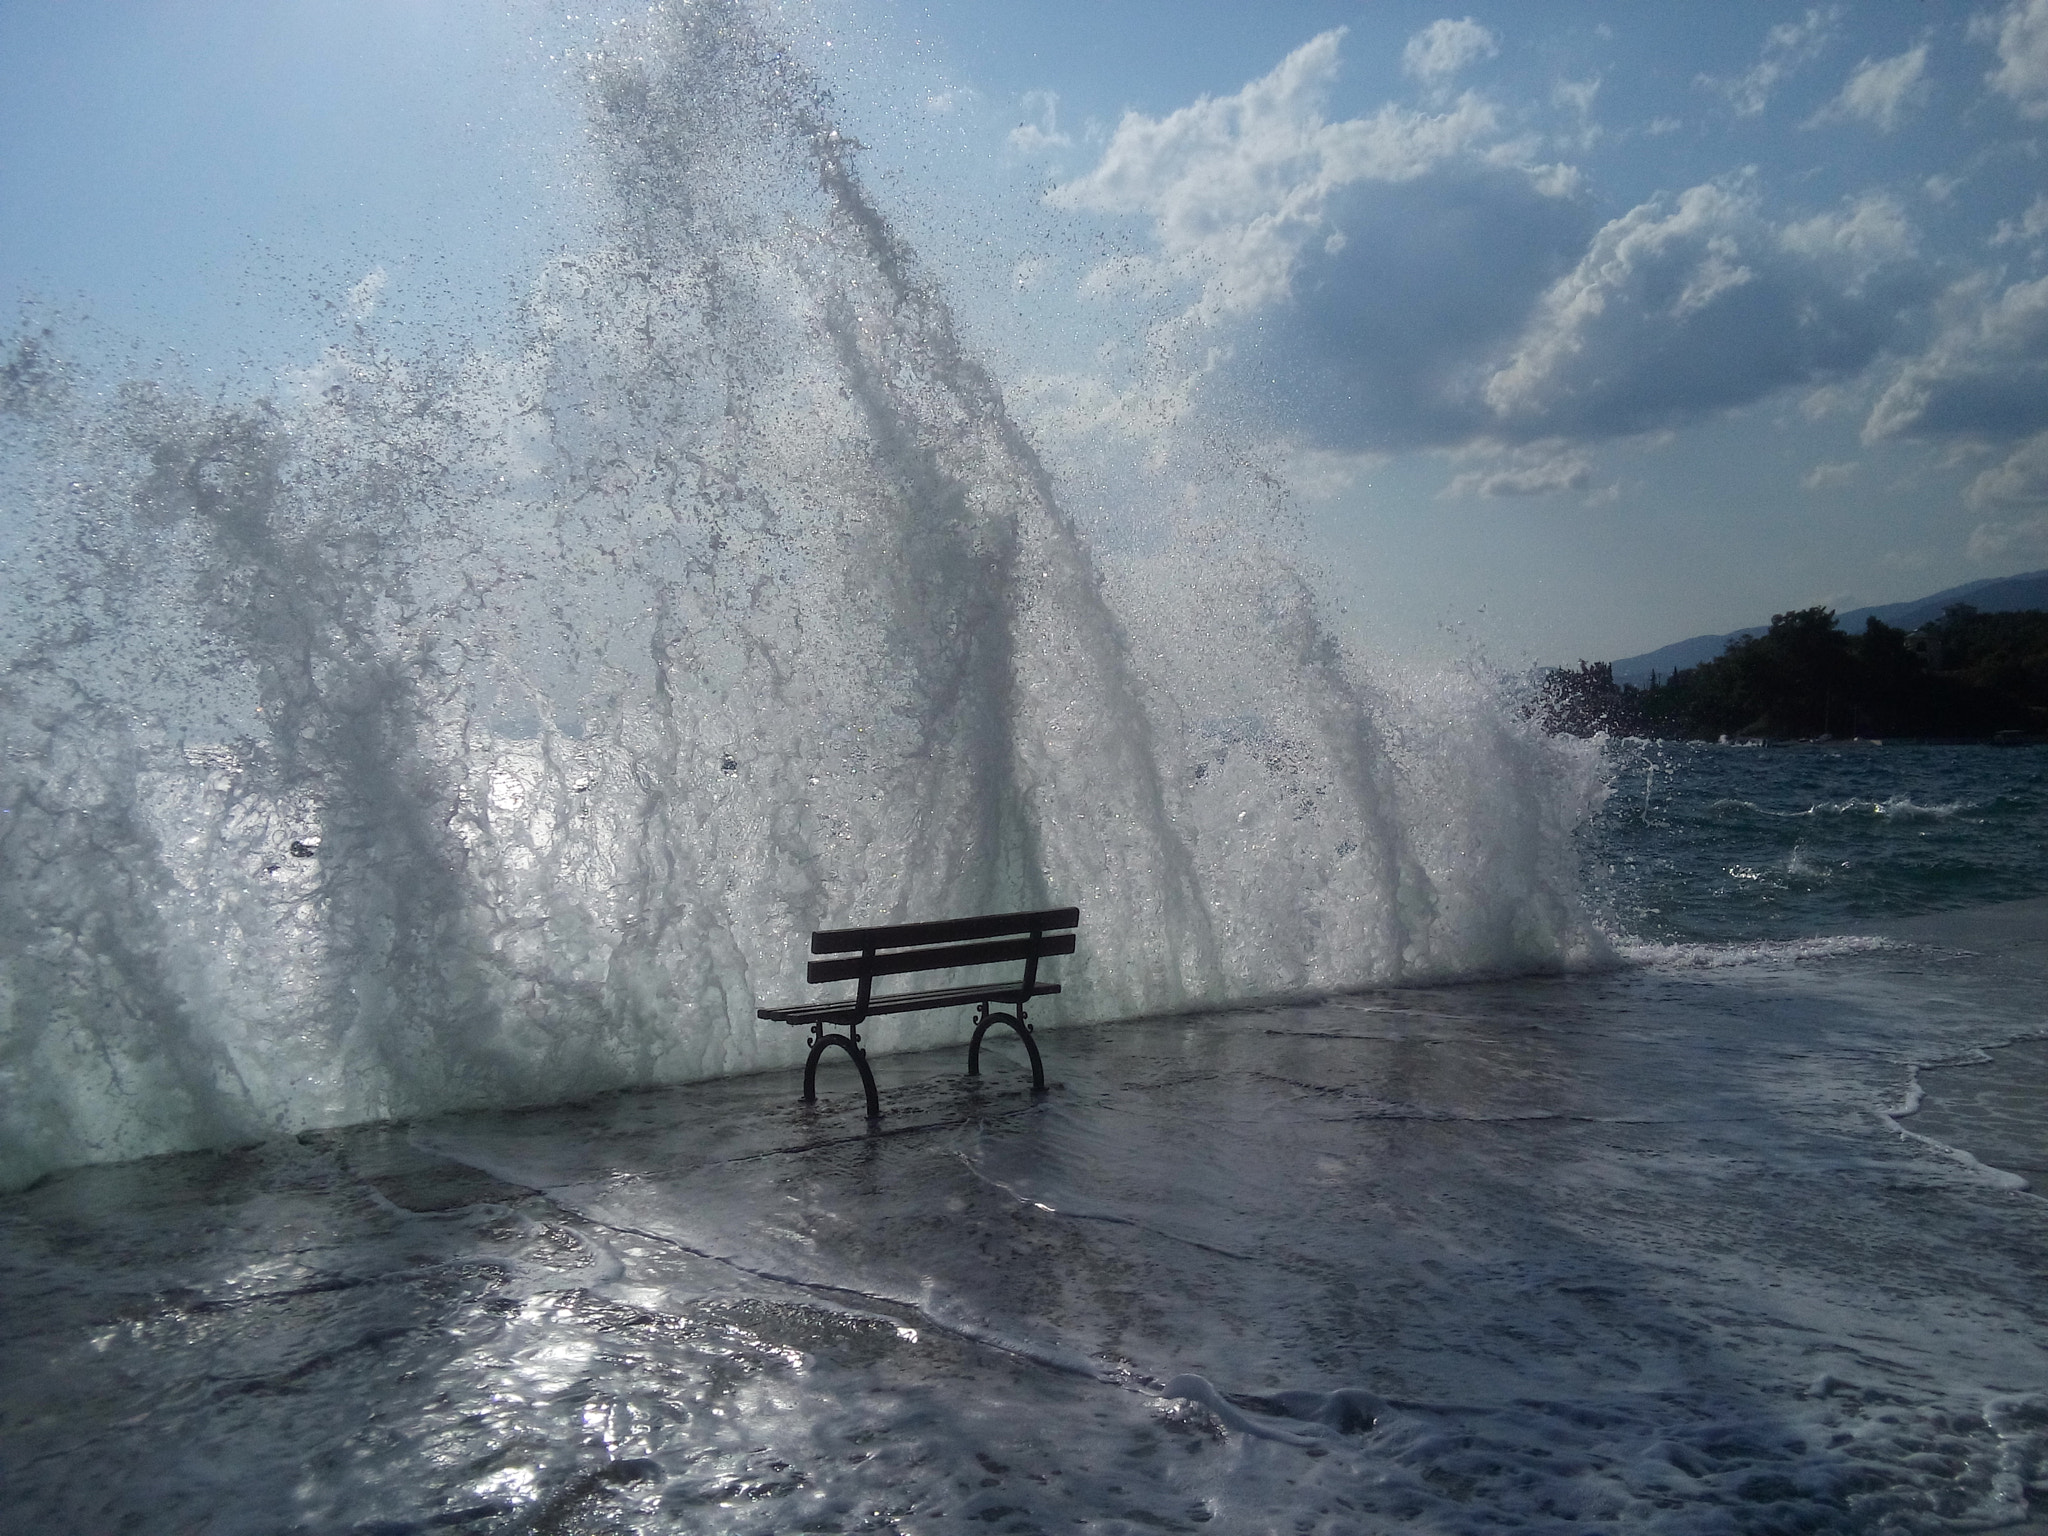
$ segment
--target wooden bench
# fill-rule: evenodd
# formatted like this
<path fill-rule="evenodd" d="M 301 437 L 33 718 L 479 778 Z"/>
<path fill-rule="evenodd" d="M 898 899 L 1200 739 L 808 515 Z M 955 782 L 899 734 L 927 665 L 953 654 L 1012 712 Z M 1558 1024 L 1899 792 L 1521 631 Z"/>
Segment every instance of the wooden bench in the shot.
<path fill-rule="evenodd" d="M 817 1065 L 828 1046 L 843 1047 L 860 1072 L 871 1120 L 880 1114 L 877 1090 L 857 1028 L 871 1016 L 965 1006 L 979 1008 L 968 1052 L 967 1075 L 978 1076 L 981 1038 L 992 1025 L 1006 1023 L 1021 1037 L 1031 1060 L 1034 1091 L 1045 1089 L 1044 1072 L 1025 1006 L 1031 998 L 1061 992 L 1061 986 L 1037 979 L 1040 960 L 1075 952 L 1078 907 L 813 933 L 811 954 L 840 957 L 809 962 L 806 979 L 810 985 L 854 981 L 858 987 L 853 998 L 758 1010 L 759 1018 L 811 1028 L 811 1046 L 805 1070 L 803 1102 L 814 1102 Z M 871 987 L 877 977 L 1022 963 L 1021 977 L 877 997 Z M 1009 1011 L 990 1011 L 1005 1004 Z"/>

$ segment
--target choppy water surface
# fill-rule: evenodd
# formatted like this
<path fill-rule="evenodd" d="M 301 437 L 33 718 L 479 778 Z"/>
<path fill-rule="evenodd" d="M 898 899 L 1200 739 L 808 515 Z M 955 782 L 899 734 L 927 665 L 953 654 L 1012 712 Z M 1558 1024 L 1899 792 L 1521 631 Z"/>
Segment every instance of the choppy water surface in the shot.
<path fill-rule="evenodd" d="M 1764 747 L 1624 740 L 1608 745 L 1614 792 L 1588 828 L 1589 875 L 1607 897 L 1612 925 L 1625 936 L 1654 941 L 1749 940 L 1847 931 L 1911 914 L 2048 895 L 2048 748 L 1818 742 Z"/>

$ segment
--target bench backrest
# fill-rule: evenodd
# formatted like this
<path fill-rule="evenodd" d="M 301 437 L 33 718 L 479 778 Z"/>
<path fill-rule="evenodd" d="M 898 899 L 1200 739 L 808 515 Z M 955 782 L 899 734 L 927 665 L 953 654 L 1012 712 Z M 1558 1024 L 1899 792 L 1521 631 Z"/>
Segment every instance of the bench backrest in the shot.
<path fill-rule="evenodd" d="M 864 1004 L 868 980 L 878 976 L 1025 961 L 1023 987 L 1033 985 L 1038 959 L 1074 953 L 1078 907 L 1053 909 L 813 933 L 811 953 L 842 957 L 810 962 L 806 980 L 812 984 L 859 979 Z"/>

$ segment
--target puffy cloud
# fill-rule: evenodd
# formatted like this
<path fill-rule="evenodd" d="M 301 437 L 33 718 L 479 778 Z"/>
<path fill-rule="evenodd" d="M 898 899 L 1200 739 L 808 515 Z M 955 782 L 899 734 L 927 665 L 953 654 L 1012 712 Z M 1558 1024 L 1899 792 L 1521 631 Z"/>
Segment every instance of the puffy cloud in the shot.
<path fill-rule="evenodd" d="M 1999 15 L 1973 18 L 1969 34 L 1977 40 L 1994 42 L 2000 65 L 1985 77 L 1989 86 L 2012 100 L 2022 115 L 2031 118 L 2048 118 L 2048 0 L 2014 0 Z"/>
<path fill-rule="evenodd" d="M 1872 195 L 1850 200 L 1839 211 L 1825 212 L 1785 226 L 1778 237 L 1783 249 L 1831 269 L 1849 294 L 1861 293 L 1872 278 L 1913 256 L 1916 243 L 1914 231 L 1901 206 L 1886 195 Z"/>
<path fill-rule="evenodd" d="M 1382 449 L 1451 444 L 1499 432 L 1478 391 L 1544 291 L 1579 258 L 1598 223 L 1583 201 L 1547 196 L 1526 174 L 1469 161 L 1403 184 L 1358 186 L 1332 198 L 1328 215 L 1350 237 L 1339 249 L 1309 248 L 1295 272 L 1292 301 L 1260 312 L 1227 332 L 1233 356 L 1217 387 L 1234 389 L 1245 412 L 1272 415 L 1327 446 Z"/>
<path fill-rule="evenodd" d="M 1581 81 L 1560 80 L 1552 88 L 1552 99 L 1554 104 L 1571 110 L 1582 120 L 1590 117 L 1593 103 L 1602 82 L 1597 75 Z"/>
<path fill-rule="evenodd" d="M 1740 77 L 1725 79 L 1704 75 L 1697 77 L 1697 84 L 1724 93 L 1740 116 L 1760 115 L 1777 85 L 1799 68 L 1819 55 L 1835 35 L 1841 14 L 1840 6 L 1809 9 L 1800 20 L 1771 27 L 1758 63 Z"/>
<path fill-rule="evenodd" d="M 1560 79 L 1553 84 L 1551 95 L 1552 105 L 1572 115 L 1576 121 L 1576 131 L 1560 136 L 1559 141 L 1580 152 L 1591 150 L 1605 137 L 1605 131 L 1593 118 L 1593 104 L 1602 83 L 1599 76 L 1595 75 L 1582 80 Z"/>
<path fill-rule="evenodd" d="M 1808 391 L 1799 402 L 1800 413 L 1809 421 L 1818 422 L 1826 419 L 1849 407 L 1853 400 L 1852 392 L 1840 384 L 1826 384 Z"/>
<path fill-rule="evenodd" d="M 1976 562 L 2005 564 L 2009 570 L 2013 564 L 2029 564 L 2048 555 L 2048 516 L 2015 522 L 1992 521 L 1980 524 L 1973 530 L 1966 547 L 1967 556 Z"/>
<path fill-rule="evenodd" d="M 1589 490 L 1592 469 L 1567 445 L 1657 430 L 1797 387 L 1816 400 L 1832 384 L 1850 384 L 1923 313 L 1934 288 L 1904 208 L 1890 195 L 1868 195 L 1790 220 L 1765 210 L 1754 171 L 1706 183 L 1600 223 L 1570 168 L 1532 164 L 1532 139 L 1504 136 L 1494 106 L 1471 92 L 1421 110 L 1398 104 L 1334 123 L 1324 110 L 1344 33 L 1324 32 L 1234 95 L 1204 99 L 1160 118 L 1127 113 L 1092 170 L 1047 194 L 1054 208 L 1146 219 L 1152 240 L 1091 270 L 1082 290 L 1103 299 L 1140 292 L 1151 304 L 1187 295 L 1178 319 L 1154 333 L 1160 367 L 1216 402 L 1312 448 L 1341 454 L 1491 443 L 1493 457 L 1460 465 L 1451 493 L 1503 497 Z M 1838 13 L 1817 10 L 1773 34 L 1765 53 L 1781 71 L 1826 41 Z M 1064 417 L 1102 429 L 1157 419 L 1157 405 L 1066 401 Z M 1598 81 L 1561 86 L 1552 106 L 1587 107 Z"/>
<path fill-rule="evenodd" d="M 1494 107 L 1469 93 L 1428 112 L 1391 104 L 1361 118 L 1331 123 L 1323 110 L 1343 34 L 1337 30 L 1317 37 L 1233 96 L 1202 100 L 1160 119 L 1127 114 L 1094 170 L 1048 194 L 1054 207 L 1147 217 L 1154 248 L 1100 264 L 1083 282 L 1098 297 L 1195 285 L 1198 295 L 1178 326 L 1185 341 L 1207 333 L 1230 354 L 1209 383 L 1254 413 L 1280 418 L 1322 447 L 1347 452 L 1462 441 L 1488 426 L 1473 385 L 1540 293 L 1576 258 L 1594 226 L 1569 167 L 1529 164 L 1527 144 L 1500 140 Z"/>
<path fill-rule="evenodd" d="M 1952 290 L 1945 300 L 1946 322 L 1924 353 L 1908 362 L 1876 402 L 1862 432 L 1867 441 L 1898 437 L 1943 441 L 1962 451 L 2004 450 L 2006 458 L 1977 475 L 1966 493 L 1969 504 L 1981 510 L 2048 508 L 2048 277 L 1999 289 L 1981 277 Z M 1971 535 L 1969 554 L 1980 559 L 2004 558 L 2039 545 L 2048 518 L 2017 522 L 1986 522 Z"/>
<path fill-rule="evenodd" d="M 1494 34 L 1468 16 L 1462 20 L 1438 19 L 1409 39 L 1403 51 L 1403 71 L 1412 77 L 1430 84 L 1442 82 L 1481 58 L 1489 58 L 1498 54 L 1498 43 Z"/>
<path fill-rule="evenodd" d="M 1546 292 L 1508 361 L 1484 382 L 1484 399 L 1502 424 L 1534 433 L 1604 435 L 1638 431 L 1756 400 L 1779 388 L 1848 376 L 1868 364 L 1893 335 L 1901 306 L 1923 282 L 1905 215 L 1888 197 L 1867 197 L 1801 222 L 1777 227 L 1763 216 L 1746 175 L 1691 188 L 1671 208 L 1660 201 L 1643 204 L 1601 229 L 1576 267 Z"/>
<path fill-rule="evenodd" d="M 1998 290 L 1981 278 L 1954 288 L 1945 299 L 1946 322 L 1923 354 L 1907 363 L 1877 400 L 1862 432 L 1866 442 L 1895 437 L 1929 438 L 1984 445 L 2012 442 L 2048 427 L 2048 277 Z"/>
<path fill-rule="evenodd" d="M 1858 466 L 1853 462 L 1818 463 L 1802 479 L 1801 484 L 1807 490 L 1817 492 L 1837 489 L 1849 483 L 1856 477 Z"/>
<path fill-rule="evenodd" d="M 1500 461 L 1488 467 L 1462 472 L 1453 477 L 1442 494 L 1449 499 L 1473 494 L 1483 497 L 1524 497 L 1591 490 L 1594 472 L 1586 456 L 1559 440 L 1550 440 L 1508 448 L 1488 443 L 1468 451 L 1482 455 L 1499 457 Z"/>
<path fill-rule="evenodd" d="M 2048 193 L 2037 197 L 2019 219 L 2001 221 L 1989 243 L 1994 246 L 2033 244 L 2048 236 Z"/>
<path fill-rule="evenodd" d="M 1021 103 L 1026 112 L 1037 112 L 1037 121 L 1020 124 L 1008 133 L 1007 141 L 1011 148 L 1028 155 L 1069 148 L 1072 144 L 1072 138 L 1057 127 L 1058 94 L 1050 91 L 1030 91 L 1023 94 Z"/>
<path fill-rule="evenodd" d="M 2048 507 L 2048 431 L 2026 440 L 2001 464 L 1978 475 L 1967 492 L 1971 506 L 1981 508 L 2025 508 Z"/>
<path fill-rule="evenodd" d="M 1835 100 L 1816 113 L 1807 126 L 1846 120 L 1862 120 L 1889 134 L 1906 116 L 1925 102 L 1929 91 L 1925 76 L 1928 46 L 1924 44 L 1890 59 L 1862 61 Z"/>
<path fill-rule="evenodd" d="M 1161 255 L 1157 264 L 1124 262 L 1092 273 L 1091 286 L 1101 292 L 1164 275 L 1203 284 L 1194 318 L 1207 322 L 1256 310 L 1289 297 L 1304 252 L 1341 250 L 1348 235 L 1329 218 L 1333 198 L 1362 182 L 1394 185 L 1415 180 L 1487 145 L 1497 134 L 1493 107 L 1469 94 L 1434 115 L 1389 104 L 1370 117 L 1328 123 L 1322 111 L 1336 69 L 1343 28 L 1312 38 L 1271 72 L 1228 97 L 1201 99 L 1158 120 L 1131 112 L 1120 122 L 1095 169 L 1047 194 L 1053 207 L 1151 217 Z"/>

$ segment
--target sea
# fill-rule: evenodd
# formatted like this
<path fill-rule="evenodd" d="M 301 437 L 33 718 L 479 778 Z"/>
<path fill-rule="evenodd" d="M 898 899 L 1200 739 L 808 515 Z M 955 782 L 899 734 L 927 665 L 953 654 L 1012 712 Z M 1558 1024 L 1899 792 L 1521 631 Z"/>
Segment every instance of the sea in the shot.
<path fill-rule="evenodd" d="M 1925 913 L 2043 896 L 2043 856 L 2048 847 L 2048 761 L 2041 748 L 1853 740 L 1730 744 L 1621 740 L 1606 745 L 1612 791 L 1587 831 L 1588 871 L 1610 929 L 1649 942 L 1735 942 L 1798 938 Z"/>
<path fill-rule="evenodd" d="M 1039 448 L 833 124 L 831 97 L 756 8 L 707 0 L 625 18 L 588 59 L 581 242 L 533 273 L 519 335 L 413 349 L 361 331 L 252 398 L 84 371 L 52 329 L 15 336 L 0 449 L 14 580 L 0 605 L 0 1491 L 10 1528 L 43 1532 L 1876 1532 L 2048 1531 L 2048 748 L 1896 743 L 1688 744 L 1546 736 L 1511 671 L 1364 654 L 1331 619 L 1224 431 L 1087 495 L 1081 467 Z M 869 1030 L 884 1113 L 871 1124 L 842 1061 L 799 1103 L 803 1039 L 755 1009 L 797 999 L 814 928 L 1070 903 L 1080 944 L 1033 1017 L 1051 1081 L 1035 1094 L 1014 1042 L 964 1074 L 965 1019 L 908 1015 Z"/>

